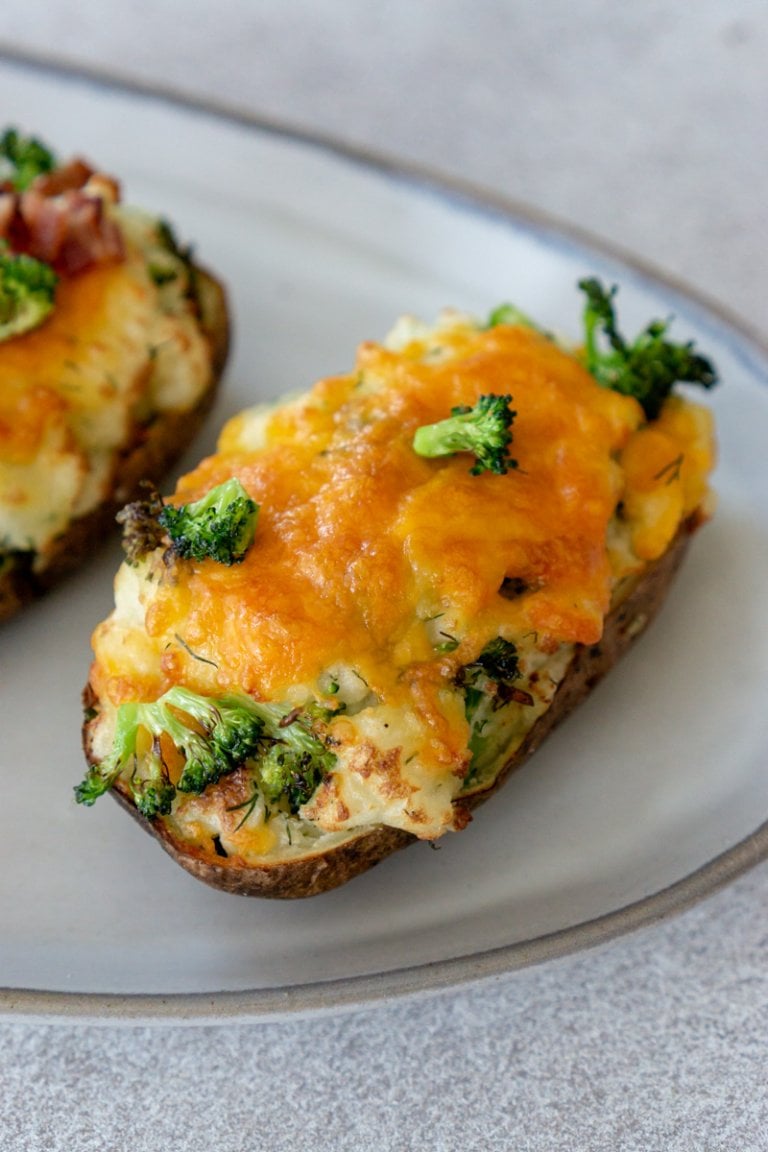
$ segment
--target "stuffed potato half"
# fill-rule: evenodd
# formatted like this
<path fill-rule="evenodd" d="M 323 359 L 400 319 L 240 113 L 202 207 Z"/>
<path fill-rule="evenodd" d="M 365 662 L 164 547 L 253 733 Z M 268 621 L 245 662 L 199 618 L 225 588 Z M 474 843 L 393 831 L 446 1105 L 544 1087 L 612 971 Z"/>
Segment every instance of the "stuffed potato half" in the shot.
<path fill-rule="evenodd" d="M 433 325 L 402 319 L 385 342 L 362 344 L 353 371 L 321 381 L 309 392 L 276 406 L 245 411 L 224 426 L 216 453 L 182 480 L 170 502 L 154 492 L 124 511 L 127 559 L 116 577 L 116 610 L 96 629 L 84 731 L 89 768 L 76 797 L 86 805 L 111 788 L 182 866 L 207 882 L 243 894 L 297 898 L 333 888 L 413 839 L 433 840 L 468 824 L 472 811 L 595 685 L 657 613 L 692 531 L 710 515 L 714 440 L 710 411 L 671 389 L 680 379 L 711 386 L 715 370 L 689 346 L 670 342 L 665 324 L 652 324 L 631 344 L 618 333 L 611 292 L 584 280 L 586 298 L 584 347 L 566 348 L 513 308 L 503 307 L 484 322 L 448 311 Z"/>
<path fill-rule="evenodd" d="M 230 328 L 223 284 L 179 246 L 167 221 L 122 203 L 118 182 L 78 158 L 61 163 L 42 142 L 9 128 L 0 138 L 0 620 L 10 616 L 83 561 L 100 537 L 113 526 L 115 512 L 135 495 L 140 479 L 159 479 L 192 439 L 209 408 L 227 356 Z"/>

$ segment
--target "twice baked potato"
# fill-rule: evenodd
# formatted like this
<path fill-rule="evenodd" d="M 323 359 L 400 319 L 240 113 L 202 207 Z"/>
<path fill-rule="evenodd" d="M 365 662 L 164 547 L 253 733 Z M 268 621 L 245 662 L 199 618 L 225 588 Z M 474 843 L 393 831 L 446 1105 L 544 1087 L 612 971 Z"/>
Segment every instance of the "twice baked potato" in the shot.
<path fill-rule="evenodd" d="M 140 479 L 159 479 L 190 442 L 210 405 L 227 356 L 229 329 L 225 292 L 220 282 L 179 247 L 167 222 L 121 203 L 118 183 L 79 158 L 60 164 L 45 145 L 10 128 L 0 138 L 0 620 L 7 618 L 82 561 L 102 535 L 113 528 L 115 512 L 135 495 Z"/>
<path fill-rule="evenodd" d="M 354 368 L 277 407 L 247 410 L 224 426 L 216 453 L 181 481 L 171 502 L 153 492 L 124 511 L 127 559 L 116 576 L 116 609 L 95 631 L 84 738 L 89 768 L 75 795 L 87 805 L 110 788 L 185 869 L 215 886 L 247 895 L 302 897 L 333 888 L 414 839 L 432 840 L 467 825 L 473 808 L 492 793 L 610 668 L 656 614 L 693 530 L 710 514 L 714 437 L 709 410 L 670 390 L 678 380 L 714 384 L 714 369 L 689 346 L 671 343 L 658 322 L 629 344 L 617 331 L 611 293 L 587 279 L 586 346 L 566 349 L 511 307 L 500 308 L 485 322 L 446 312 L 433 327 L 403 319 L 384 343 L 362 344 Z"/>

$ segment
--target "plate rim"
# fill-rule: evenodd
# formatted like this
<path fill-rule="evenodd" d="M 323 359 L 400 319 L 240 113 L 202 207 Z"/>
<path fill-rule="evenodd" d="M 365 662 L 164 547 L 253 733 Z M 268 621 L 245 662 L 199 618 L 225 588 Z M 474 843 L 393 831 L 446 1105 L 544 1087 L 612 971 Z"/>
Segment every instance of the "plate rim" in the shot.
<path fill-rule="evenodd" d="M 605 945 L 615 939 L 665 921 L 696 906 L 768 858 L 768 819 L 749 835 L 679 881 L 643 899 L 574 926 L 482 952 L 383 972 L 314 983 L 234 991 L 158 994 L 116 994 L 0 989 L 0 1021 L 25 1020 L 56 1024 L 152 1026 L 167 1024 L 190 1025 L 267 1021 L 340 1014 L 371 1009 L 395 1002 L 437 995 L 451 989 L 481 986 L 523 970 Z"/>
<path fill-rule="evenodd" d="M 295 1018 L 353 1011 L 488 982 L 533 966 L 603 945 L 618 937 L 661 922 L 696 905 L 768 858 L 768 819 L 754 831 L 678 881 L 642 899 L 564 929 L 476 953 L 370 974 L 304 984 L 232 991 L 155 994 L 128 993 L 104 994 L 0 987 L 0 1019 L 108 1025 L 194 1024 Z M 555 241 L 586 249 L 619 264 L 648 285 L 672 293 L 737 340 L 739 350 L 768 360 L 768 338 L 718 301 L 638 255 L 574 223 L 461 178 L 263 115 L 208 97 L 198 97 L 168 85 L 144 81 L 42 53 L 21 50 L 0 41 L 0 65 L 39 72 L 51 80 L 90 85 L 106 91 L 174 107 L 305 146 L 358 165 L 385 178 L 405 182 L 479 213 L 490 214 Z"/>

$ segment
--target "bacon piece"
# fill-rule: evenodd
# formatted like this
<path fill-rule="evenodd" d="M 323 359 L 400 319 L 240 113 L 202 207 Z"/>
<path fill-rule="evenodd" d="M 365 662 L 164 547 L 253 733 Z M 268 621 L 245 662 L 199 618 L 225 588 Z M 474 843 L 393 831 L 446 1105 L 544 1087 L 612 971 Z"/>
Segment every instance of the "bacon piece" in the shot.
<path fill-rule="evenodd" d="M 75 275 L 93 265 L 119 259 L 123 256 L 122 238 L 118 228 L 105 214 L 103 200 L 88 196 L 79 191 L 68 191 L 59 196 L 46 198 L 31 192 L 22 197 L 20 211 L 29 236 L 27 252 L 65 275 Z"/>
<path fill-rule="evenodd" d="M 0 192 L 0 237 L 6 240 L 13 251 L 27 254 L 51 266 L 62 275 L 74 276 L 95 265 L 120 260 L 124 255 L 122 236 L 118 226 L 105 211 L 105 200 L 115 201 L 119 194 L 115 182 L 97 176 L 81 162 L 74 162 L 47 177 L 40 177 L 31 188 L 20 194 Z M 78 184 L 49 195 L 46 190 L 60 186 L 50 183 L 61 172 L 64 184 Z"/>
<path fill-rule="evenodd" d="M 82 189 L 94 174 L 94 169 L 83 160 L 79 158 L 74 158 L 65 164 L 48 173 L 37 176 L 31 186 L 35 191 L 46 197 L 56 196 L 66 191 Z"/>

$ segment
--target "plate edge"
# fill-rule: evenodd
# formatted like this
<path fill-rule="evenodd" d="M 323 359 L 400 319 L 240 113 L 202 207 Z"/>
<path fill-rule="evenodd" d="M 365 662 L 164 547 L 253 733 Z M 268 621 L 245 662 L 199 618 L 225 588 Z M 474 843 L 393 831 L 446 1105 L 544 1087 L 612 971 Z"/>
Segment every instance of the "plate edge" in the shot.
<path fill-rule="evenodd" d="M 159 994 L 115 994 L 55 992 L 0 988 L 0 1021 L 10 1022 L 22 1018 L 48 1023 L 95 1025 L 195 1025 L 263 1021 L 356 1011 L 441 993 L 453 988 L 478 986 L 528 968 L 602 946 L 619 937 L 655 925 L 702 902 L 768 858 L 768 820 L 749 835 L 679 881 L 647 897 L 580 924 L 528 940 L 478 953 L 384 972 L 331 981 L 255 990 Z"/>

